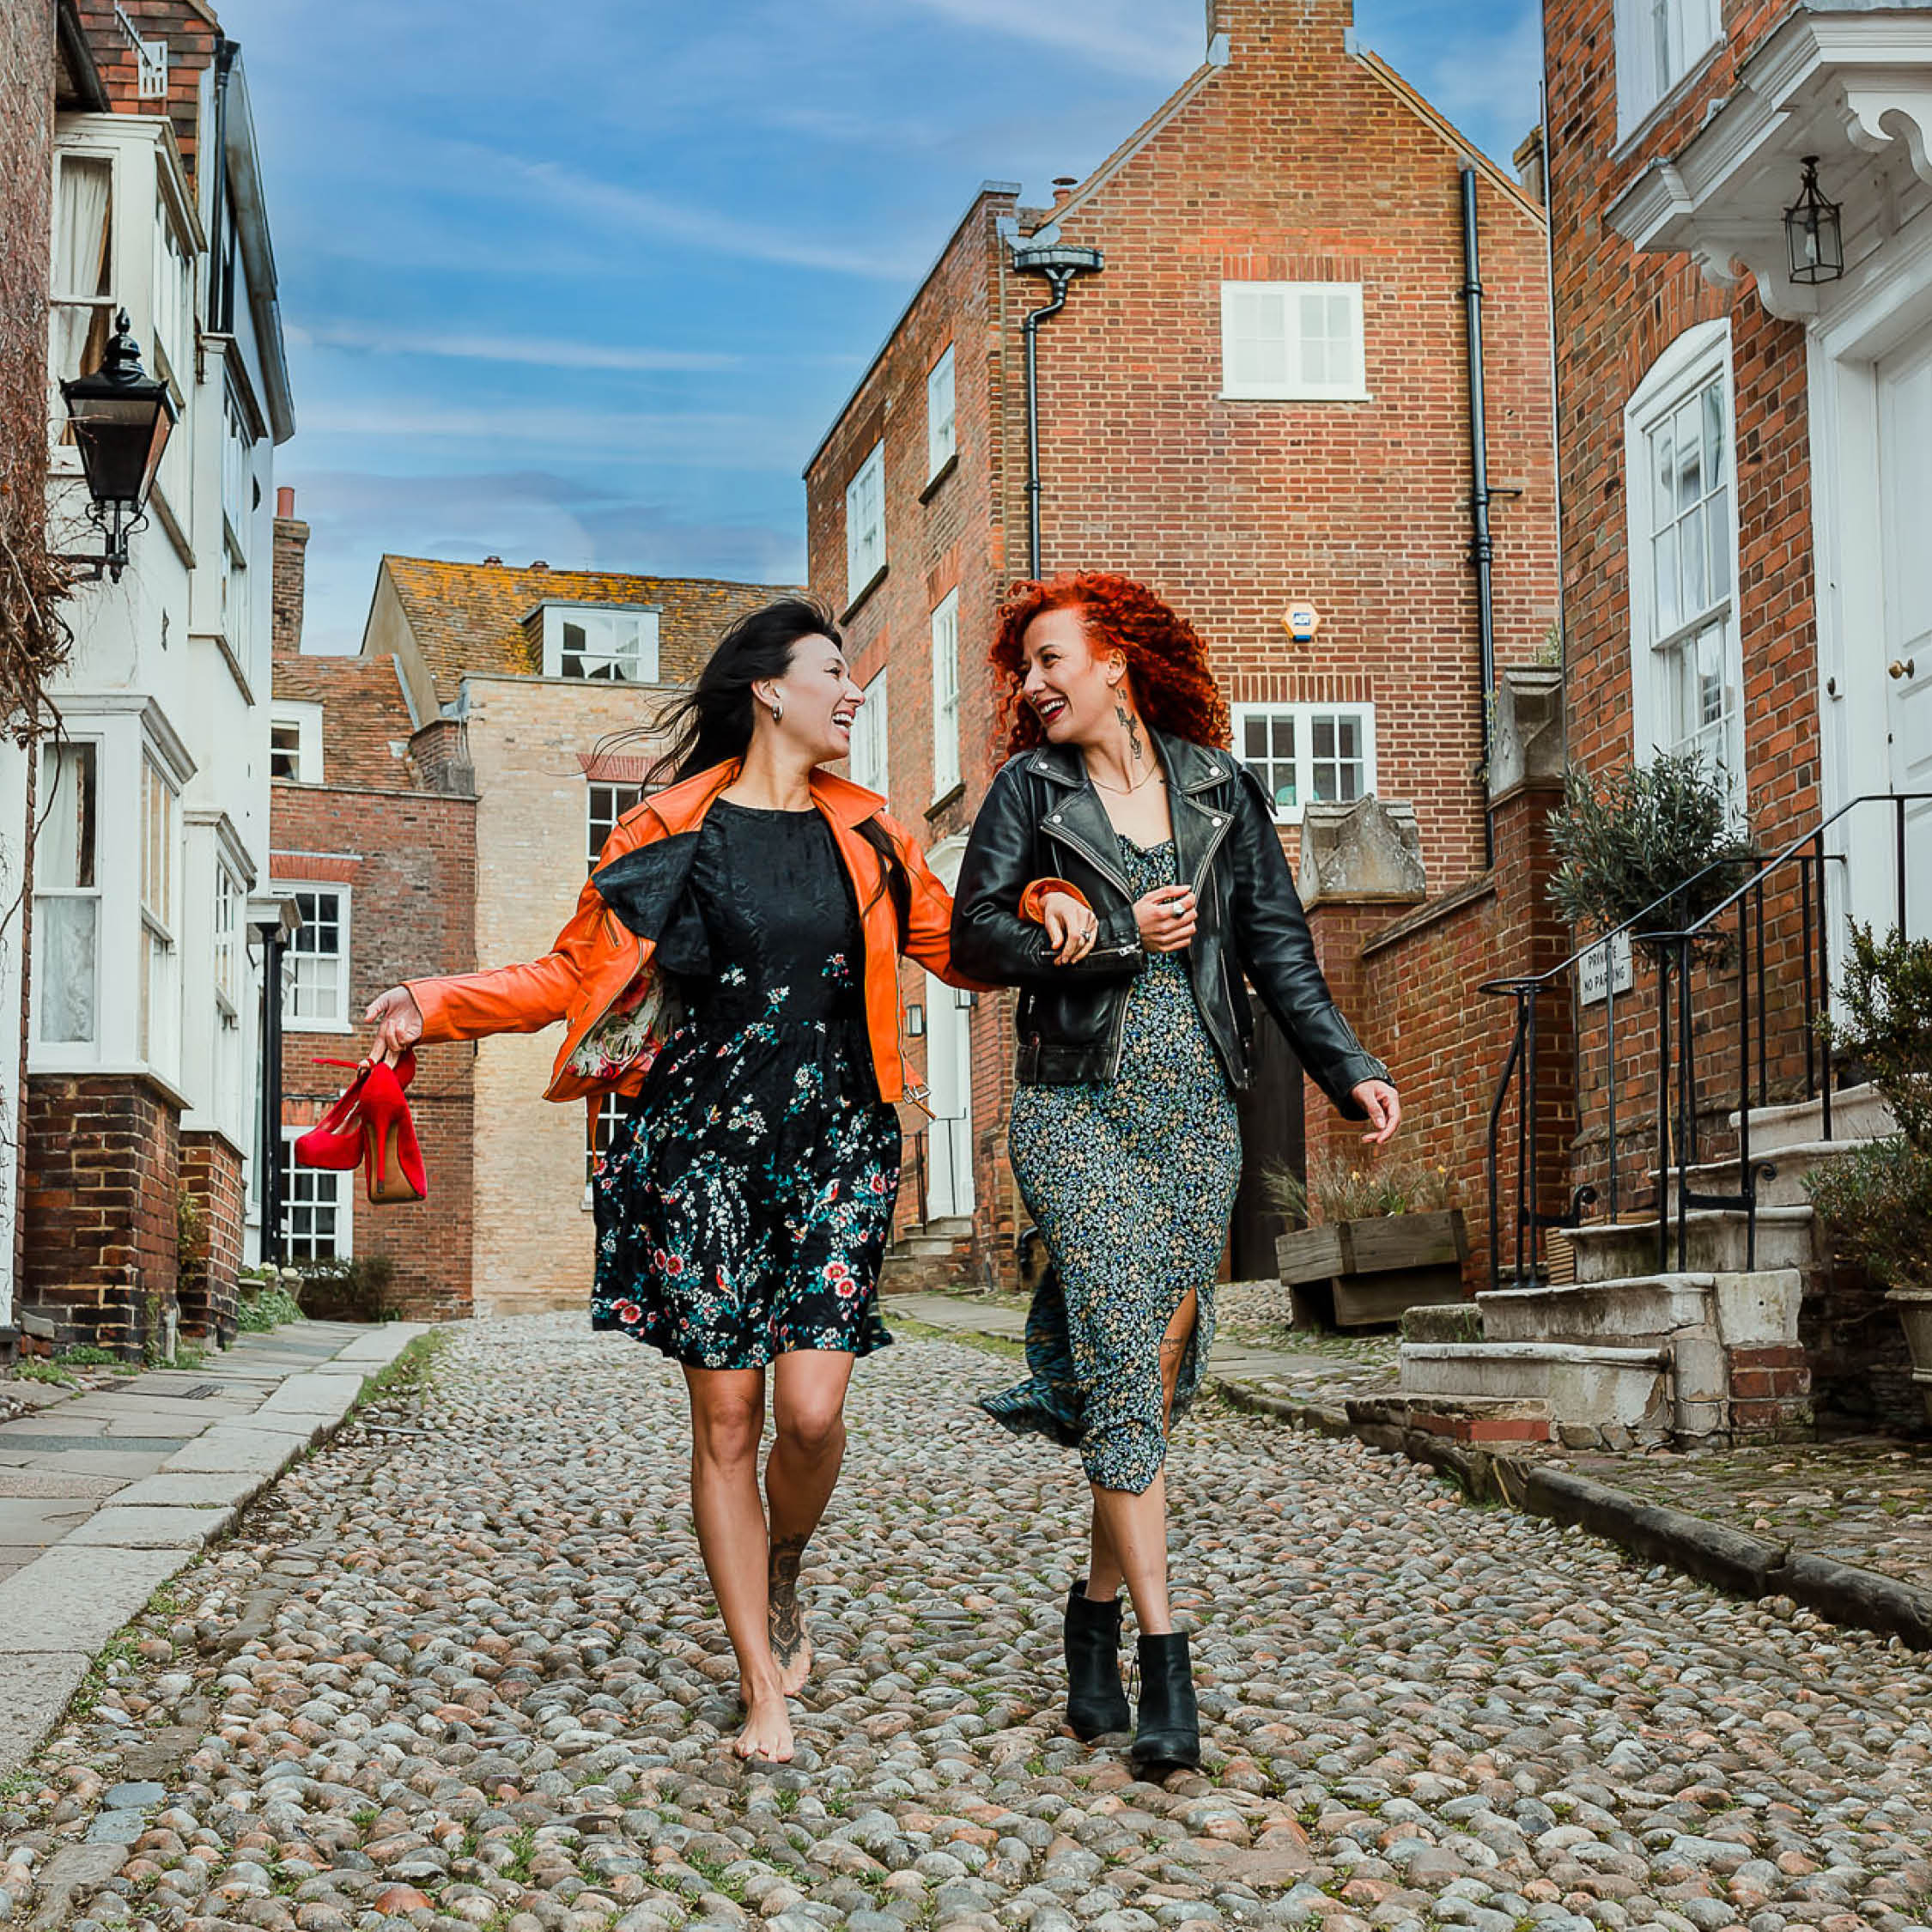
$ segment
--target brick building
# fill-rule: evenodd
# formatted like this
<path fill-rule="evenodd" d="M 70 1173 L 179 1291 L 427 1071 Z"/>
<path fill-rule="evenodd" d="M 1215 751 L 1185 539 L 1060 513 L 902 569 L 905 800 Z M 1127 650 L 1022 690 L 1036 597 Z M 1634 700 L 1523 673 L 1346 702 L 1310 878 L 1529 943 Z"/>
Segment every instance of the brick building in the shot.
<path fill-rule="evenodd" d="M 1419 1109 L 1416 1134 L 1473 1189 L 1479 1184 L 1480 1108 L 1452 1083 L 1494 1043 L 1486 1017 L 1469 1014 L 1461 917 L 1494 918 L 1483 767 L 1485 706 L 1478 583 L 1473 568 L 1471 387 L 1466 337 L 1463 185 L 1473 192 L 1484 301 L 1495 659 L 1507 667 L 1543 654 L 1558 604 L 1545 232 L 1540 207 L 1355 39 L 1345 0 L 1285 9 L 1260 0 L 1213 0 L 1205 63 L 1084 181 L 1063 184 L 1052 209 L 1021 209 L 1012 185 L 985 184 L 806 467 L 810 580 L 839 611 L 869 697 L 854 773 L 887 791 L 902 821 L 928 827 L 934 866 L 952 877 L 977 803 L 1002 756 L 986 647 L 1003 590 L 1030 570 L 1029 496 L 1037 495 L 1042 568 L 1115 569 L 1147 580 L 1201 628 L 1235 712 L 1236 747 L 1278 801 L 1282 838 L 1315 888 L 1317 939 L 1367 1037 L 1413 1093 L 1440 1079 L 1452 1109 Z M 938 1117 L 925 1139 L 927 1213 L 973 1218 L 980 1267 L 1007 1267 L 1024 1217 L 1002 1157 L 1012 1057 L 1010 999 L 961 1007 L 948 989 L 908 975 Z M 1236 1213 L 1235 1269 L 1271 1273 L 1273 1230 L 1254 1184 L 1262 1166 L 1303 1162 L 1302 1079 L 1276 1038 L 1243 1112 L 1249 1176 Z M 1400 863 L 1370 884 L 1309 872 L 1303 823 L 1343 817 L 1343 844 L 1373 798 Z M 1030 491 L 1024 317 L 1047 302 L 1054 249 L 1099 252 L 1036 327 L 1038 491 Z M 1296 641 L 1285 614 L 1305 601 L 1320 614 L 1313 640 Z M 1400 916 L 1407 929 L 1366 962 L 1361 948 Z M 1312 1140 L 1329 1132 L 1321 1104 L 1307 1116 Z"/>
<path fill-rule="evenodd" d="M 274 688 L 271 707 L 272 868 L 277 892 L 294 899 L 303 921 L 292 939 L 283 995 L 281 1121 L 284 1149 L 317 1121 L 352 1076 L 319 1060 L 357 1057 L 362 1011 L 378 993 L 405 978 L 473 966 L 477 807 L 466 764 L 453 754 L 459 728 L 437 716 L 416 728 L 393 659 L 301 654 L 306 524 L 295 518 L 294 490 L 282 490 L 275 524 Z M 432 1187 L 427 1202 L 368 1206 L 360 1176 L 300 1167 L 285 1151 L 281 1182 L 283 1259 L 293 1263 L 380 1253 L 395 1262 L 392 1303 L 411 1320 L 467 1315 L 471 1309 L 473 1109 L 470 1056 L 425 1054 L 409 1097 Z"/>
<path fill-rule="evenodd" d="M 259 926 L 277 924 L 282 910 L 267 898 L 270 507 L 275 449 L 295 428 L 267 211 L 243 63 L 203 0 L 81 0 L 71 12 L 100 83 L 64 101 L 54 119 L 45 426 L 48 544 L 64 553 L 100 552 L 78 459 L 54 384 L 97 368 L 124 310 L 149 374 L 165 381 L 177 416 L 123 575 L 81 581 L 64 609 L 73 647 L 47 686 L 61 730 L 26 750 L 0 737 L 0 799 L 34 799 L 20 1297 L 30 1327 L 130 1353 L 164 1346 L 172 1332 L 232 1332 L 237 1269 L 250 1245 L 260 1030 Z"/>
<path fill-rule="evenodd" d="M 345 916 L 325 939 L 346 951 L 356 1029 L 367 996 L 404 976 L 459 971 L 541 957 L 567 919 L 606 835 L 640 798 L 652 741 L 599 751 L 611 735 L 647 726 L 676 687 L 692 680 L 729 622 L 787 587 L 507 566 L 496 558 L 468 564 L 390 556 L 380 566 L 360 656 L 347 666 L 389 709 L 369 713 L 344 767 L 370 777 L 408 766 L 439 799 L 393 808 L 400 845 L 367 886 L 349 880 Z M 382 1210 L 381 1238 L 411 1216 L 437 1232 L 467 1211 L 470 1294 L 478 1314 L 516 1312 L 585 1303 L 593 1263 L 589 1161 L 611 1117 L 542 1099 L 557 1042 L 552 1030 L 425 1050 L 418 1084 L 441 1099 L 451 1138 L 468 1111 L 475 1122 L 466 1157 L 452 1145 L 447 1182 L 427 1139 L 432 1194 L 424 1207 Z M 474 883 L 469 925 L 462 926 L 460 889 L 424 859 L 409 811 L 450 812 L 465 794 Z M 299 890 L 328 890 L 343 844 L 368 855 L 376 845 L 350 817 L 317 834 L 317 854 L 298 860 L 277 836 L 277 878 Z M 413 877 L 435 908 L 434 932 L 400 936 L 357 912 L 359 904 L 399 903 Z M 377 1218 L 368 1210 L 356 1221 L 356 1242 Z"/>

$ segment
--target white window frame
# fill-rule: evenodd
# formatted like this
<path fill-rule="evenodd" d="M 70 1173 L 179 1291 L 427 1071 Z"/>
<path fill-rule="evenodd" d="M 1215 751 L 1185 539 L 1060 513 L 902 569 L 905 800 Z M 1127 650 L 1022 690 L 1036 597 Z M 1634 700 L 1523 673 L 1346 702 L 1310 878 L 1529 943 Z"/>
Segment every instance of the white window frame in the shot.
<path fill-rule="evenodd" d="M 350 993 L 350 963 L 352 957 L 352 911 L 350 887 L 338 882 L 324 880 L 293 882 L 276 886 L 278 895 L 334 896 L 337 902 L 337 1017 L 333 1019 L 305 1016 L 298 1011 L 297 959 L 327 957 L 302 950 L 302 932 L 313 929 L 307 921 L 290 938 L 286 951 L 282 1023 L 284 1032 L 349 1034 L 354 1030 Z"/>
<path fill-rule="evenodd" d="M 33 965 L 34 1041 L 38 1046 L 60 1053 L 99 1048 L 101 1041 L 104 952 L 107 935 L 103 878 L 105 813 L 103 806 L 107 775 L 106 748 L 101 738 L 76 736 L 44 744 L 37 811 L 44 817 L 52 811 L 52 781 L 61 751 L 91 752 L 93 796 L 90 849 L 76 869 L 91 872 L 91 884 L 52 885 L 50 867 L 44 860 L 35 879 L 34 957 Z M 93 907 L 92 982 L 87 1000 L 88 1031 L 75 1038 L 52 1039 L 40 1030 L 50 1015 L 45 990 L 58 979 L 45 957 L 52 920 L 39 908 L 54 900 L 86 902 Z"/>
<path fill-rule="evenodd" d="M 296 1162 L 293 1144 L 307 1128 L 284 1122 L 282 1128 L 283 1226 L 278 1231 L 291 1267 L 305 1260 L 352 1259 L 354 1252 L 354 1208 L 355 1170 L 318 1170 Z M 295 1211 L 299 1206 L 315 1207 L 327 1206 L 336 1215 L 331 1250 L 329 1255 L 298 1254 L 292 1230 Z M 296 1200 L 298 1186 L 312 1197 L 307 1201 Z"/>
<path fill-rule="evenodd" d="M 211 963 L 218 1026 L 224 1029 L 239 1026 L 246 961 L 245 907 L 247 890 L 228 862 L 217 855 L 211 912 Z"/>
<path fill-rule="evenodd" d="M 642 784 L 593 780 L 586 784 L 587 870 L 596 870 L 604 844 L 624 816 L 635 808 L 646 794 Z"/>
<path fill-rule="evenodd" d="M 325 782 L 323 732 L 324 707 L 319 703 L 276 700 L 270 708 L 270 750 L 271 779 L 275 777 L 273 760 L 280 750 L 289 748 L 276 745 L 275 733 L 293 727 L 297 736 L 293 750 L 296 769 L 293 775 L 280 777 L 276 781 L 319 785 Z"/>
<path fill-rule="evenodd" d="M 616 1092 L 606 1092 L 602 1097 L 596 1113 L 588 1116 L 586 1147 L 586 1182 L 580 1206 L 587 1212 L 594 1209 L 594 1190 L 597 1165 L 623 1113 L 623 1097 Z"/>
<path fill-rule="evenodd" d="M 140 768 L 138 884 L 137 908 L 140 958 L 137 968 L 136 1049 L 142 1062 L 172 1078 L 178 1066 L 180 1029 L 179 933 L 181 924 L 180 888 L 183 854 L 180 791 L 154 747 L 143 744 Z"/>
<path fill-rule="evenodd" d="M 1279 824 L 1300 824 L 1308 804 L 1315 800 L 1314 768 L 1317 761 L 1314 748 L 1314 726 L 1318 720 L 1346 718 L 1358 722 L 1362 742 L 1359 762 L 1363 769 L 1360 797 L 1375 796 L 1377 788 L 1376 715 L 1373 702 L 1315 702 L 1299 703 L 1242 703 L 1232 706 L 1233 750 L 1236 760 L 1247 766 L 1246 726 L 1250 720 L 1290 719 L 1293 721 L 1296 803 L 1291 806 L 1277 806 L 1273 788 L 1264 782 L 1273 820 Z"/>
<path fill-rule="evenodd" d="M 659 679 L 660 607 L 555 601 L 542 605 L 543 676 L 577 681 L 655 684 Z M 585 632 L 584 648 L 568 653 L 580 668 L 566 671 L 565 625 L 580 624 Z M 630 636 L 619 635 L 628 628 Z"/>
<path fill-rule="evenodd" d="M 889 688 L 887 670 L 883 668 L 864 686 L 864 699 L 855 720 L 849 752 L 849 770 L 854 782 L 889 798 Z"/>
<path fill-rule="evenodd" d="M 957 398 L 954 345 L 950 343 L 928 373 L 927 383 L 928 482 L 933 481 L 957 454 Z"/>
<path fill-rule="evenodd" d="M 52 205 L 53 257 L 49 310 L 49 376 L 57 440 L 68 440 L 64 408 L 59 404 L 58 383 L 62 379 L 88 369 L 86 344 L 95 331 L 94 322 L 82 333 L 80 349 L 70 366 L 62 347 L 63 323 L 74 310 L 85 310 L 104 324 L 106 336 L 111 339 L 114 315 L 125 296 L 125 252 L 122 239 L 126 218 L 117 147 L 77 143 L 56 144 Z M 106 167 L 108 185 L 106 246 L 106 293 L 88 292 L 81 286 L 87 277 L 73 277 L 62 246 L 63 173 L 75 162 Z"/>
<path fill-rule="evenodd" d="M 1686 749 L 1715 733 L 1722 745 L 1717 762 L 1732 775 L 1734 811 L 1741 817 L 1747 795 L 1741 635 L 1739 618 L 1735 392 L 1729 319 L 1719 319 L 1688 329 L 1667 348 L 1643 377 L 1625 407 L 1625 486 L 1633 756 L 1646 763 L 1662 751 Z M 1652 438 L 1677 410 L 1714 386 L 1722 404 L 1726 501 L 1719 542 L 1725 589 L 1693 615 L 1662 631 L 1656 593 L 1656 480 L 1651 471 Z M 1662 662 L 1666 655 L 1691 646 L 1714 623 L 1721 626 L 1722 672 L 1729 703 L 1719 720 L 1686 737 L 1675 710 L 1667 720 L 1672 669 Z"/>
<path fill-rule="evenodd" d="M 1625 142 L 1723 39 L 1721 0 L 1614 0 L 1613 29 L 1618 141 Z"/>
<path fill-rule="evenodd" d="M 958 787 L 962 778 L 959 739 L 959 598 L 957 588 L 948 593 L 932 611 L 933 721 L 933 799 L 936 803 Z"/>
<path fill-rule="evenodd" d="M 1224 281 L 1220 286 L 1222 373 L 1221 398 L 1232 400 L 1349 401 L 1367 400 L 1364 292 L 1361 283 Z M 1304 297 L 1342 301 L 1352 325 L 1349 365 L 1341 374 L 1311 377 L 1304 367 L 1304 337 L 1299 325 Z M 1276 305 L 1279 308 L 1283 372 L 1278 379 L 1261 378 L 1237 372 L 1237 342 L 1249 338 L 1240 331 L 1243 305 Z"/>
<path fill-rule="evenodd" d="M 847 606 L 855 604 L 886 568 L 884 461 L 884 440 L 876 442 L 848 483 L 846 496 Z"/>

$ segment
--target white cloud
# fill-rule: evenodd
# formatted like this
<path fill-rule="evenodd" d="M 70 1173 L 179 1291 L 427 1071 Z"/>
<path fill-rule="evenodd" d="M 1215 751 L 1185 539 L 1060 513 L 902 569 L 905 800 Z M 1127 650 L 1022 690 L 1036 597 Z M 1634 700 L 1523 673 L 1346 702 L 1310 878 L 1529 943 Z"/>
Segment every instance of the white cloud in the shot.
<path fill-rule="evenodd" d="M 1205 10 L 1194 0 L 913 0 L 913 5 L 965 27 L 1075 54 L 1100 66 L 1177 84 L 1200 63 L 1206 52 Z M 1048 76 L 1037 76 L 1045 118 L 1051 118 L 1054 89 Z"/>
<path fill-rule="evenodd" d="M 289 328 L 289 338 L 302 344 L 456 360 L 475 360 L 559 368 L 623 371 L 715 371 L 738 367 L 743 359 L 732 354 L 579 342 L 554 338 L 459 333 L 345 323 Z"/>

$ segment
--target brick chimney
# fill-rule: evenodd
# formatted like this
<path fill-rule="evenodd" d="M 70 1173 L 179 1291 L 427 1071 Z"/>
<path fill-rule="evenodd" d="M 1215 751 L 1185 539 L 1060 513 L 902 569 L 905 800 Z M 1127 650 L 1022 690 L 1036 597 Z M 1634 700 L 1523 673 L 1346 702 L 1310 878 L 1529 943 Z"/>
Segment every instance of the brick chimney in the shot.
<path fill-rule="evenodd" d="M 275 659 L 300 654 L 303 633 L 306 550 L 310 532 L 308 524 L 295 518 L 295 493 L 292 486 L 278 488 L 274 532 L 271 593 L 272 605 L 271 653 Z"/>

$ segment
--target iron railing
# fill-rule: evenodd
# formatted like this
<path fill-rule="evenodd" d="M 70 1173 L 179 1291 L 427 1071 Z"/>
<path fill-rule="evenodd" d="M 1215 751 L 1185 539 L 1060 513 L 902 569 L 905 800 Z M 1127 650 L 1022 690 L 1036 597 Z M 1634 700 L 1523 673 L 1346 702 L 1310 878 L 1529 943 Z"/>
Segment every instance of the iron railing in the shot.
<path fill-rule="evenodd" d="M 1819 1024 L 1831 1009 L 1830 868 L 1848 864 L 1846 853 L 1829 850 L 1831 834 L 1867 807 L 1890 812 L 1894 914 L 1900 933 L 1908 931 L 1911 806 L 1932 804 L 1932 793 L 1868 793 L 1843 805 L 1775 853 L 1716 860 L 1543 973 L 1485 982 L 1483 993 L 1516 1001 L 1515 1026 L 1488 1119 L 1488 1182 L 1491 1289 L 1503 1285 L 1505 1248 L 1510 1246 L 1513 1285 L 1526 1287 L 1545 1278 L 1544 1236 L 1550 1229 L 1577 1228 L 1601 1196 L 1594 1184 L 1574 1188 L 1567 1209 L 1553 1213 L 1542 1206 L 1538 1179 L 1540 1110 L 1539 1001 L 1553 990 L 1569 991 L 1569 975 L 1595 952 L 1605 957 L 1604 1103 L 1608 1218 L 1620 1219 L 1622 1207 L 1617 1115 L 1624 1076 L 1619 1056 L 1615 942 L 1643 946 L 1657 968 L 1656 1024 L 1649 1042 L 1656 1053 L 1655 1183 L 1649 1205 L 1656 1218 L 1658 1268 L 1668 1270 L 1674 1241 L 1679 1270 L 1687 1267 L 1690 1213 L 1701 1210 L 1740 1211 L 1746 1218 L 1747 1266 L 1755 1266 L 1759 1182 L 1769 1170 L 1751 1158 L 1751 1113 L 1771 1103 L 1771 997 L 1789 992 L 1766 954 L 1766 893 L 1795 889 L 1799 931 L 1798 1018 L 1803 1038 L 1803 1097 L 1820 1100 L 1822 1138 L 1832 1139 L 1834 1069 L 1829 1033 Z M 1692 1182 L 1698 1159 L 1700 1078 L 1694 970 L 1701 953 L 1719 971 L 1735 964 L 1735 1045 L 1736 1056 L 1739 1187 L 1735 1193 L 1704 1192 Z M 1745 866 L 1751 873 L 1709 911 L 1687 925 L 1656 930 L 1652 919 L 1716 872 Z M 1512 1091 L 1516 1095 L 1513 1229 L 1504 1226 L 1501 1179 L 1502 1129 Z"/>

